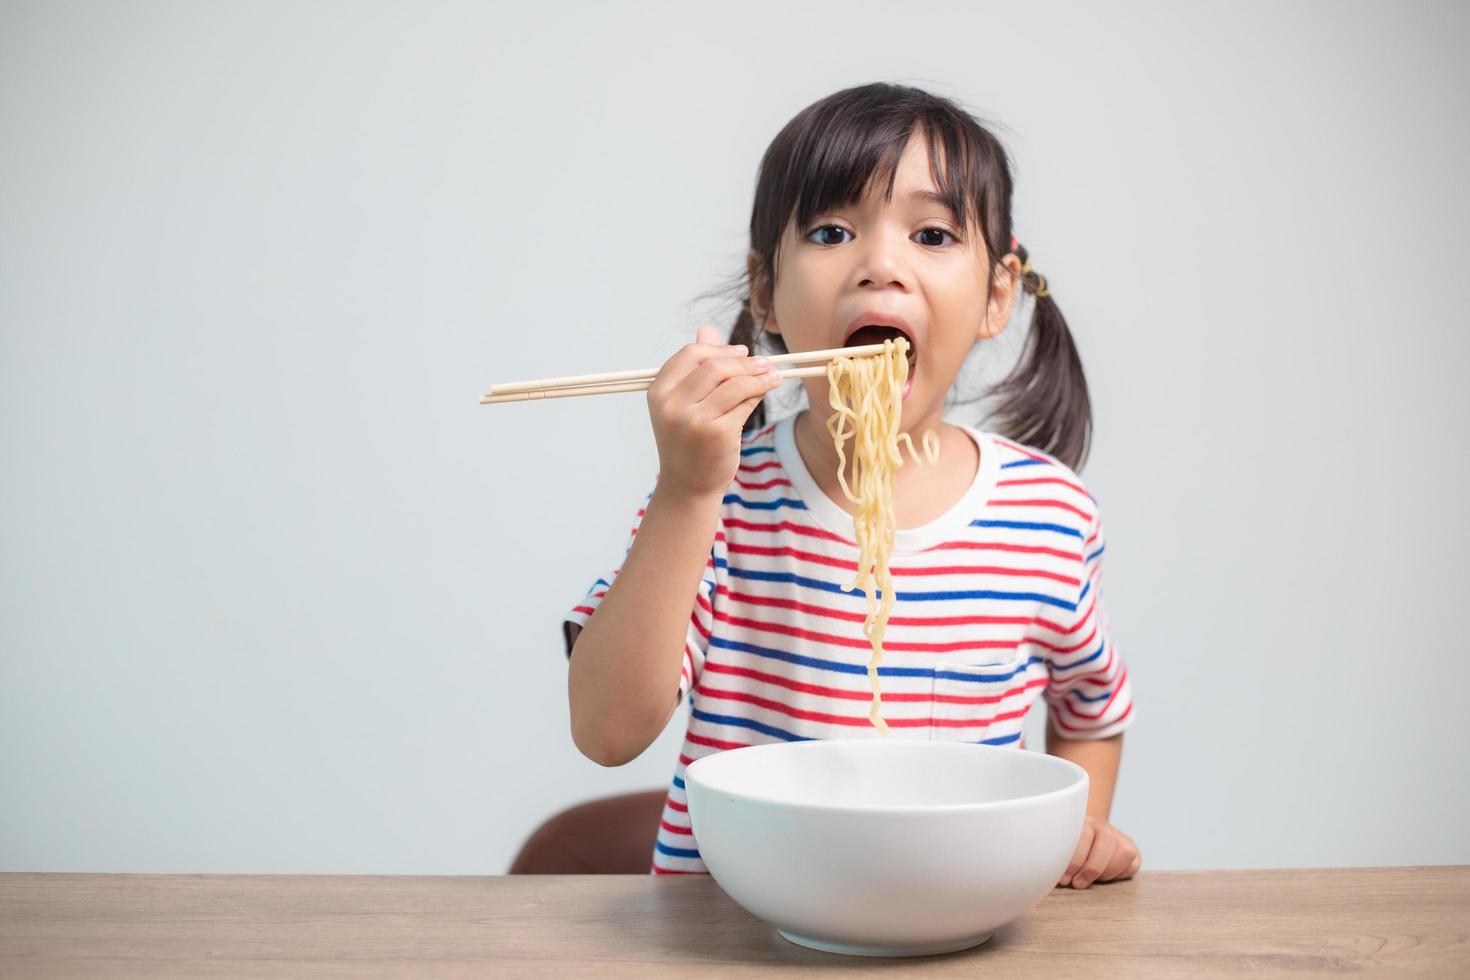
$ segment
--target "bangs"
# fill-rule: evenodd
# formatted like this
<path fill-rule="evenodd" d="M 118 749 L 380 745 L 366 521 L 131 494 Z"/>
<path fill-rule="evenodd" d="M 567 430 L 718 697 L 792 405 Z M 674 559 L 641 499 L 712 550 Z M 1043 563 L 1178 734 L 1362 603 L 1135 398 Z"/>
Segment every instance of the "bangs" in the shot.
<path fill-rule="evenodd" d="M 790 172 L 773 187 L 788 199 L 777 202 L 778 214 L 791 215 L 800 231 L 817 215 L 830 209 L 852 207 L 881 185 L 885 204 L 891 202 L 898 163 L 912 138 L 928 139 L 929 172 L 939 196 L 952 213 L 962 233 L 981 211 L 980 190 L 984 185 L 973 163 L 980 155 L 968 142 L 965 128 L 926 107 L 892 106 L 879 115 L 859 103 L 834 106 L 829 118 L 814 121 L 807 140 L 796 143 L 787 162 Z"/>

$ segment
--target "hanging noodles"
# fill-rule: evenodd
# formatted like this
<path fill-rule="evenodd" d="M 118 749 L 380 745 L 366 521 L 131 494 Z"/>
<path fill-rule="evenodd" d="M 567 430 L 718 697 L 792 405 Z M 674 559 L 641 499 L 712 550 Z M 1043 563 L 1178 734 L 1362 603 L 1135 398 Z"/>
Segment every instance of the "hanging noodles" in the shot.
<path fill-rule="evenodd" d="M 841 588 L 845 593 L 861 587 L 865 594 L 868 608 L 862 632 L 871 640 L 873 652 L 868 668 L 873 694 L 869 719 L 884 734 L 889 733 L 887 724 L 880 716 L 881 694 L 877 672 L 886 626 L 894 601 L 889 564 L 895 536 L 892 480 L 894 468 L 903 465 L 898 441 L 906 441 L 911 458 L 921 462 L 909 433 L 900 432 L 902 392 L 908 377 L 907 339 L 884 340 L 882 355 L 834 358 L 828 364 L 829 402 L 835 413 L 826 421 L 839 459 L 838 476 L 843 492 L 857 506 L 853 516 L 854 536 L 860 552 L 855 579 Z M 932 429 L 923 434 L 924 454 L 930 464 L 939 458 L 939 438 Z M 845 442 L 855 437 L 853 460 L 853 489 L 847 484 Z"/>

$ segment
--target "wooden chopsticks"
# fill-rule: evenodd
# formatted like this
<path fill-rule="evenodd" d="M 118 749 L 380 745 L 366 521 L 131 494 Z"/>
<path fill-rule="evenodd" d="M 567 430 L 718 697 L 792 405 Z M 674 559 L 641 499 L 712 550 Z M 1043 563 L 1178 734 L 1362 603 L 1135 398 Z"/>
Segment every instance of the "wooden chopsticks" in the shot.
<path fill-rule="evenodd" d="M 493 385 L 489 392 L 480 396 L 479 404 L 490 404 L 598 394 L 647 390 L 660 369 L 654 368 L 595 374 L 551 378 Z M 885 344 L 875 344 L 817 351 L 801 352 L 770 356 L 769 360 L 774 367 L 811 362 L 826 362 L 838 357 L 864 356 L 884 353 Z M 783 379 L 825 376 L 827 372 L 826 363 L 817 366 L 780 371 Z"/>

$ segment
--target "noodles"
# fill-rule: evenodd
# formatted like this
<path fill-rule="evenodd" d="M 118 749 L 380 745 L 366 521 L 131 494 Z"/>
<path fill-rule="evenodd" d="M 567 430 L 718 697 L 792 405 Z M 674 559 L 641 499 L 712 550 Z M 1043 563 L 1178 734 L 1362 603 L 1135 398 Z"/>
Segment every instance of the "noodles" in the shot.
<path fill-rule="evenodd" d="M 860 552 L 855 579 L 841 590 L 864 589 L 868 612 L 862 629 L 873 645 L 868 671 L 873 693 L 869 719 L 885 735 L 889 728 L 880 716 L 881 694 L 877 673 L 887 621 L 894 602 L 889 564 L 895 538 L 892 480 L 894 467 L 903 465 L 898 442 L 903 439 L 916 463 L 920 461 L 909 433 L 900 432 L 902 392 L 908 377 L 907 339 L 885 340 L 883 355 L 833 358 L 828 364 L 829 402 L 835 413 L 826 422 L 839 458 L 838 477 L 844 494 L 858 506 L 853 515 L 854 536 Z M 931 429 L 923 434 L 924 453 L 930 464 L 938 459 L 939 439 Z M 847 484 L 845 442 L 855 437 L 853 457 L 853 489 Z"/>

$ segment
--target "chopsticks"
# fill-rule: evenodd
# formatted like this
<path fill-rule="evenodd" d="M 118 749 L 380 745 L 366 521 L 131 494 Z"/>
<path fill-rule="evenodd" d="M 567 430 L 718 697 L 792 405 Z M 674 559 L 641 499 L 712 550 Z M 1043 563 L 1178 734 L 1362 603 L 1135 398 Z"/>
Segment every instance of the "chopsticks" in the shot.
<path fill-rule="evenodd" d="M 654 368 L 595 374 L 551 378 L 495 385 L 479 399 L 480 404 L 489 404 L 647 390 L 660 369 Z M 875 344 L 817 351 L 790 353 L 768 357 L 773 367 L 816 361 L 825 362 L 837 357 L 865 356 L 884 353 L 885 345 Z M 824 376 L 827 372 L 826 363 L 815 366 L 781 371 L 782 379 Z"/>

